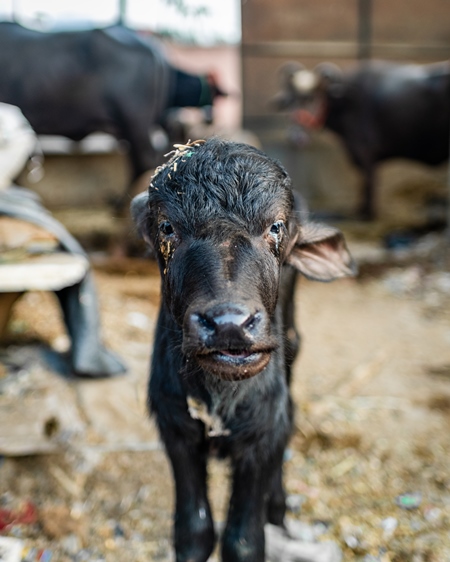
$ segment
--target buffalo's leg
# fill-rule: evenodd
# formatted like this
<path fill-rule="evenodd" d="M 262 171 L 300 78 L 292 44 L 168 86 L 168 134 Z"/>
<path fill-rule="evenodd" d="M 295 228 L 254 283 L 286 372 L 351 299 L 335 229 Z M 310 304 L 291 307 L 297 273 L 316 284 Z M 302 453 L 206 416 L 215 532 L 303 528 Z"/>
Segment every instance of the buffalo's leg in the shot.
<path fill-rule="evenodd" d="M 363 171 L 364 177 L 362 199 L 360 207 L 360 215 L 363 220 L 373 220 L 376 214 L 375 209 L 375 176 L 374 167 L 372 164 L 368 164 L 363 167 Z"/>
<path fill-rule="evenodd" d="M 267 519 L 269 523 L 282 527 L 284 526 L 284 520 L 286 509 L 286 495 L 284 489 L 282 480 L 283 472 L 281 463 L 279 463 L 274 472 L 272 477 L 270 491 L 268 502 L 268 515 Z"/>
<path fill-rule="evenodd" d="M 271 492 L 271 485 L 275 474 L 282 461 L 282 449 L 276 459 L 273 458 L 266 462 L 253 462 L 248 458 L 241 458 L 235 461 L 234 466 L 232 490 L 227 522 L 222 541 L 222 556 L 223 562 L 264 562 L 265 556 L 265 550 L 264 527 L 267 517 L 268 500 Z"/>
<path fill-rule="evenodd" d="M 207 479 L 206 460 L 206 450 L 202 450 L 202 445 L 189 443 L 178 434 L 166 435 L 164 439 L 168 455 L 171 462 L 174 476 L 176 497 L 174 541 L 177 562 L 206 562 L 214 547 L 215 535 L 212 517 L 207 495 L 206 483 Z"/>
<path fill-rule="evenodd" d="M 158 165 L 159 161 L 158 156 L 150 140 L 150 135 L 149 126 L 154 123 L 153 116 L 147 115 L 143 115 L 140 120 L 125 111 L 120 107 L 116 107 L 115 119 L 119 125 L 119 131 L 118 138 L 125 140 L 128 144 L 128 157 L 130 172 L 130 180 L 123 193 L 115 202 L 115 211 L 121 216 L 125 216 L 133 195 L 133 189 L 137 180 L 146 172 L 153 170 Z"/>

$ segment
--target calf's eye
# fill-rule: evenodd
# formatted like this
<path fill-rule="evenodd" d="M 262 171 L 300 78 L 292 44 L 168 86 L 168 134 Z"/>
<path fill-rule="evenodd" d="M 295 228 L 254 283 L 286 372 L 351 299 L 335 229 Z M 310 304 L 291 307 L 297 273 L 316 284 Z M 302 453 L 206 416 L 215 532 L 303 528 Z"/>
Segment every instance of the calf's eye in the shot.
<path fill-rule="evenodd" d="M 283 229 L 284 224 L 282 221 L 278 221 L 274 223 L 273 223 L 271 227 L 270 228 L 270 234 L 276 237 L 278 237 L 281 233 Z"/>
<path fill-rule="evenodd" d="M 168 221 L 164 221 L 159 225 L 159 229 L 161 233 L 165 236 L 170 236 L 174 234 L 174 229 L 170 222 Z"/>

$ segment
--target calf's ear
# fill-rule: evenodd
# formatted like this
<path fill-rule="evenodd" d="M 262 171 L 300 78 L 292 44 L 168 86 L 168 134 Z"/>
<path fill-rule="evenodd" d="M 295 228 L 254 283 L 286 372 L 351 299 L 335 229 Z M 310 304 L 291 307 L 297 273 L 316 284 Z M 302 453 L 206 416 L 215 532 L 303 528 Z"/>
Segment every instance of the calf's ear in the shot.
<path fill-rule="evenodd" d="M 131 215 L 137 231 L 139 236 L 143 238 L 150 247 L 153 247 L 153 244 L 152 244 L 148 234 L 148 218 L 149 214 L 148 201 L 148 193 L 145 191 L 135 196 L 132 201 L 130 207 Z"/>
<path fill-rule="evenodd" d="M 338 278 L 357 275 L 357 268 L 347 248 L 343 234 L 338 229 L 318 223 L 306 223 L 299 227 L 299 232 L 295 243 L 289 253 L 287 261 L 306 277 L 313 280 L 324 281 L 331 281 Z"/>

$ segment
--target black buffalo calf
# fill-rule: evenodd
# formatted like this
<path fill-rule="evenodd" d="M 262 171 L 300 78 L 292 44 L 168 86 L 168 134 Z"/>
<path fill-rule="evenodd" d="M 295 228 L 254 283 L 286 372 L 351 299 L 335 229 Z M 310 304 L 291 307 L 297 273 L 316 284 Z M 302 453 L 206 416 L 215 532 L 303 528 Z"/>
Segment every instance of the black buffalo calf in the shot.
<path fill-rule="evenodd" d="M 225 562 L 262 562 L 264 558 L 264 525 L 266 521 L 282 526 L 285 510 L 285 496 L 282 484 L 282 459 L 292 425 L 292 408 L 288 385 L 291 365 L 296 353 L 297 337 L 293 322 L 293 299 L 297 270 L 312 279 L 327 281 L 353 274 L 353 265 L 342 235 L 338 230 L 322 225 L 299 221 L 299 212 L 295 210 L 291 180 L 281 165 L 251 146 L 214 139 L 179 147 L 167 164 L 157 170 L 147 193 L 137 196 L 132 203 L 132 212 L 140 232 L 157 256 L 162 278 L 162 299 L 155 339 L 149 390 L 149 402 L 172 465 L 176 490 L 176 506 L 174 538 L 177 561 L 204 562 L 214 548 L 215 534 L 207 493 L 207 456 L 212 451 L 232 460 L 232 487 L 228 516 L 222 539 L 222 557 Z"/>

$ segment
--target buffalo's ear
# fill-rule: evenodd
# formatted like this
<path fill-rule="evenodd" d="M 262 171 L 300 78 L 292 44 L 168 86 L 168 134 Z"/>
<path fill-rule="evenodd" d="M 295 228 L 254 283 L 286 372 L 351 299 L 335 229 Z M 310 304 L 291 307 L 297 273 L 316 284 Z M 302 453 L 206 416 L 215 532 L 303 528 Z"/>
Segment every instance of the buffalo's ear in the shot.
<path fill-rule="evenodd" d="M 323 84 L 327 90 L 332 96 L 337 98 L 342 96 L 344 88 L 344 75 L 342 69 L 336 64 L 328 62 L 322 62 L 315 66 L 314 72 L 322 78 Z"/>
<path fill-rule="evenodd" d="M 270 101 L 270 106 L 277 110 L 284 110 L 292 108 L 292 107 L 296 100 L 295 92 L 292 85 L 293 78 L 296 72 L 303 70 L 305 67 L 300 63 L 294 61 L 290 61 L 282 65 L 278 70 L 278 81 L 281 88 Z"/>
<path fill-rule="evenodd" d="M 321 281 L 328 281 L 347 276 L 354 276 L 357 271 L 355 264 L 347 248 L 343 234 L 338 229 L 318 223 L 305 223 L 299 229 L 299 235 L 287 258 L 287 262 L 293 266 L 309 279 Z"/>
<path fill-rule="evenodd" d="M 146 191 L 135 196 L 132 201 L 130 207 L 131 215 L 137 231 L 139 235 L 143 238 L 152 249 L 153 245 L 150 239 L 148 231 L 148 219 L 149 215 L 148 194 Z"/>

